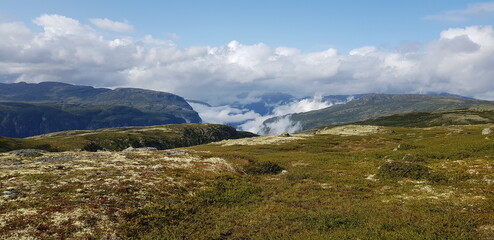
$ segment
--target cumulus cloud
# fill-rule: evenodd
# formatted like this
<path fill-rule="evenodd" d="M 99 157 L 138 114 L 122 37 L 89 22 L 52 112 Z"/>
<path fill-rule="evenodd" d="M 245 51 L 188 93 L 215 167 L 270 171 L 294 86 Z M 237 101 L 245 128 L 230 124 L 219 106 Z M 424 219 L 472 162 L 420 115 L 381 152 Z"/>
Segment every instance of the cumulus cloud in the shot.
<path fill-rule="evenodd" d="M 75 19 L 59 15 L 42 15 L 32 21 L 43 29 L 38 32 L 28 29 L 24 23 L 16 22 L 0 23 L 0 80 L 4 82 L 24 81 L 28 82 L 57 81 L 106 87 L 138 87 L 171 92 L 190 99 L 204 100 L 216 106 L 223 105 L 239 100 L 237 96 L 244 92 L 285 92 L 299 97 L 310 96 L 317 92 L 327 94 L 350 94 L 370 92 L 407 93 L 432 91 L 452 93 L 494 100 L 494 87 L 491 82 L 494 77 L 494 34 L 491 26 L 473 26 L 462 28 L 447 29 L 439 34 L 437 39 L 419 48 L 415 47 L 397 50 L 387 50 L 369 46 L 357 48 L 347 53 L 341 53 L 332 48 L 321 51 L 305 53 L 295 48 L 271 46 L 262 43 L 247 45 L 234 40 L 222 46 L 195 46 L 184 48 L 166 40 L 154 38 L 151 34 L 140 38 L 128 36 L 111 37 L 98 30 Z M 253 113 L 227 109 L 225 117 L 242 114 L 246 117 Z"/>
<path fill-rule="evenodd" d="M 469 20 L 472 17 L 486 14 L 490 14 L 494 13 L 494 2 L 482 2 L 480 3 L 475 3 L 468 6 L 467 8 L 458 10 L 450 10 L 443 13 L 438 14 L 434 15 L 430 15 L 423 18 L 426 20 L 432 20 L 450 22 L 461 22 Z"/>
<path fill-rule="evenodd" d="M 89 21 L 98 27 L 107 30 L 124 33 L 126 32 L 130 32 L 134 30 L 133 26 L 127 23 L 123 22 L 113 21 L 109 19 L 105 18 L 104 19 L 100 18 L 94 18 Z"/>

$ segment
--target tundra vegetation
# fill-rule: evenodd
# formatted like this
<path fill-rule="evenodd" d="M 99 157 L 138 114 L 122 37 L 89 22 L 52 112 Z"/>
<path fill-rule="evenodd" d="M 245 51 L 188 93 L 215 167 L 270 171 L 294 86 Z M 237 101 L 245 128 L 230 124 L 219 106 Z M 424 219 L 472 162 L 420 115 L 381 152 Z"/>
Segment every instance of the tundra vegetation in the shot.
<path fill-rule="evenodd" d="M 385 127 L 365 126 L 341 126 L 333 130 L 329 128 L 298 134 L 221 141 L 208 144 L 169 150 L 137 149 L 92 152 L 76 150 L 60 152 L 42 152 L 30 155 L 17 152 L 0 153 L 0 238 L 5 239 L 346 239 L 494 239 L 494 136 L 483 129 L 494 129 L 494 125 L 484 125 L 444 126 L 420 128 L 392 126 Z"/>

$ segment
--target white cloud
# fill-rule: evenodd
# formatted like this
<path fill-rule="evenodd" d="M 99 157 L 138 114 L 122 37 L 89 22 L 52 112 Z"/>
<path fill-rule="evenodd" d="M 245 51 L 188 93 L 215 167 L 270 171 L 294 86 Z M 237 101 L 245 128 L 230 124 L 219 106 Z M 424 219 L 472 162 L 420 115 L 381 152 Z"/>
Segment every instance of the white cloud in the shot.
<path fill-rule="evenodd" d="M 297 49 L 284 47 L 272 47 L 262 43 L 246 45 L 235 40 L 224 46 L 196 46 L 184 48 L 162 39 L 157 39 L 149 35 L 138 39 L 128 36 L 110 38 L 102 32 L 71 18 L 58 15 L 43 15 L 32 21 L 42 27 L 41 32 L 34 32 L 20 22 L 0 23 L 0 80 L 6 82 L 21 81 L 32 82 L 53 80 L 104 87 L 138 87 L 172 92 L 187 98 L 205 100 L 214 105 L 224 105 L 238 100 L 237 95 L 244 92 L 285 92 L 299 97 L 310 96 L 317 92 L 326 94 L 350 94 L 370 92 L 405 92 L 446 91 L 452 93 L 494 99 L 494 67 L 494 34 L 491 26 L 473 26 L 462 28 L 447 29 L 439 34 L 437 40 L 424 45 L 422 49 L 414 48 L 392 51 L 369 46 L 353 49 L 348 55 L 331 48 L 316 52 L 304 53 Z M 225 118 L 240 114 L 239 119 L 250 117 L 249 112 L 238 112 L 227 108 Z"/>
<path fill-rule="evenodd" d="M 259 117 L 246 122 L 239 126 L 240 129 L 256 133 L 263 135 L 269 135 L 278 134 L 286 132 L 291 133 L 298 131 L 302 129 L 300 123 L 296 122 L 292 122 L 289 114 L 311 111 L 326 108 L 338 103 L 323 101 L 321 95 L 317 95 L 312 98 L 309 98 L 298 100 L 293 101 L 287 104 L 283 104 L 275 107 L 270 115 L 264 116 L 259 116 Z M 273 122 L 267 124 L 266 126 L 262 124 L 267 119 L 281 116 L 285 117 L 280 118 Z M 268 132 L 263 128 L 267 126 Z"/>
<path fill-rule="evenodd" d="M 295 113 L 306 112 L 320 109 L 328 107 L 333 105 L 333 103 L 327 102 L 322 100 L 322 96 L 321 95 L 317 95 L 312 98 L 308 98 L 296 101 L 291 102 L 285 105 L 281 105 L 274 108 L 273 113 L 274 115 L 279 116 Z"/>
<path fill-rule="evenodd" d="M 432 20 L 450 22 L 461 22 L 469 20 L 472 17 L 486 14 L 490 14 L 494 13 L 494 2 L 482 2 L 480 3 L 476 3 L 469 5 L 466 9 L 456 10 L 450 10 L 440 14 L 430 15 L 423 18 L 426 20 Z"/>
<path fill-rule="evenodd" d="M 163 40 L 157 39 L 153 37 L 150 35 L 146 35 L 142 40 L 142 41 L 144 44 L 155 45 L 164 45 L 168 43 L 170 44 L 172 43 Z"/>
<path fill-rule="evenodd" d="M 270 118 L 296 113 L 322 109 L 333 105 L 334 103 L 323 101 L 321 96 L 317 95 L 316 97 L 292 101 L 286 104 L 279 103 L 275 106 L 271 114 L 263 116 L 251 110 L 232 107 L 228 105 L 210 107 L 202 104 L 189 102 L 195 111 L 197 111 L 204 122 L 211 123 L 231 124 L 238 125 L 238 129 L 265 135 L 278 134 L 284 132 L 292 133 L 301 129 L 300 123 L 292 123 L 290 117 L 284 117 L 275 122 L 269 124 L 269 132 L 265 132 L 263 122 Z"/>
<path fill-rule="evenodd" d="M 36 25 L 43 27 L 44 32 L 36 36 L 38 39 L 37 43 L 43 43 L 43 41 L 49 41 L 56 40 L 62 38 L 75 40 L 77 38 L 91 39 L 96 40 L 98 37 L 96 32 L 91 27 L 83 25 L 78 21 L 74 19 L 59 15 L 49 15 L 45 14 L 33 20 Z"/>
<path fill-rule="evenodd" d="M 133 26 L 127 23 L 123 22 L 113 21 L 109 19 L 105 18 L 104 19 L 100 18 L 94 18 L 89 21 L 98 27 L 107 30 L 124 33 L 126 32 L 130 32 L 134 30 Z"/>
<path fill-rule="evenodd" d="M 189 102 L 193 109 L 199 113 L 202 120 L 207 123 L 217 123 L 221 124 L 234 123 L 239 123 L 261 117 L 261 116 L 253 111 L 244 109 L 240 109 L 232 107 L 227 105 L 210 107 L 202 104 L 193 103 Z"/>
<path fill-rule="evenodd" d="M 281 117 L 272 122 L 266 123 L 265 128 L 261 129 L 259 133 L 259 134 L 264 135 L 275 135 L 283 133 L 293 133 L 302 130 L 302 127 L 299 121 L 294 123 L 291 119 L 291 115 L 287 115 L 282 117 Z M 266 131 L 265 129 L 269 130 Z"/>

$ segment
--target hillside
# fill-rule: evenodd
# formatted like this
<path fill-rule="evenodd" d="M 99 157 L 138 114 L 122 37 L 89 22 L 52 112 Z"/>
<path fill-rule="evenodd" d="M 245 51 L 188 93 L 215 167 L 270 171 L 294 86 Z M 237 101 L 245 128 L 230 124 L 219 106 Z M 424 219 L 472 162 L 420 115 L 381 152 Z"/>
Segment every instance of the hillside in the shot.
<path fill-rule="evenodd" d="M 82 129 L 93 129 L 128 126 L 144 126 L 183 123 L 201 123 L 200 117 L 184 99 L 174 94 L 141 89 L 128 88 L 110 89 L 96 88 L 85 86 L 76 86 L 64 83 L 46 82 L 37 84 L 20 83 L 10 84 L 0 84 L 0 136 L 13 137 L 24 137 L 59 131 Z"/>
<path fill-rule="evenodd" d="M 406 113 L 380 117 L 379 118 L 358 122 L 356 124 L 368 125 L 385 126 L 417 127 L 447 126 L 448 125 L 470 125 L 494 123 L 494 108 L 468 108 L 470 109 L 447 110 L 443 111 L 423 112 Z"/>
<path fill-rule="evenodd" d="M 88 152 L 72 151 L 25 156 L 18 152 L 0 153 L 0 239 L 34 238 L 39 239 L 247 239 L 494 239 L 494 176 L 492 169 L 494 138 L 485 129 L 494 129 L 494 125 L 448 126 L 417 128 L 362 126 L 350 125 L 326 129 L 316 134 L 296 134 L 289 136 L 272 136 L 224 141 L 191 147 L 164 151 L 147 149 L 119 152 Z M 44 138 L 61 139 L 75 135 L 89 138 L 91 132 L 78 131 L 71 134 L 61 133 L 25 139 L 32 141 Z"/>
<path fill-rule="evenodd" d="M 401 94 L 397 95 L 389 94 L 369 94 L 345 104 L 334 105 L 330 107 L 323 109 L 309 112 L 293 114 L 291 116 L 291 121 L 295 123 L 299 122 L 303 130 L 330 125 L 342 124 L 372 119 L 384 116 L 403 113 L 432 111 L 454 109 L 461 109 L 475 107 L 490 107 L 494 106 L 494 102 L 477 100 L 447 96 L 437 96 L 410 94 Z M 271 123 L 275 123 L 279 118 L 273 118 L 265 121 L 263 125 L 267 126 Z"/>
<path fill-rule="evenodd" d="M 228 139 L 233 139 L 257 136 L 251 133 L 238 131 L 229 126 L 214 124 L 172 124 L 170 125 L 139 127 L 131 127 L 113 128 L 94 130 L 84 130 L 57 132 L 21 139 L 0 137 L 0 152 L 10 151 L 20 149 L 38 149 L 50 151 L 75 151 L 79 150 L 92 151 L 104 150 L 107 151 L 120 151 L 129 148 L 155 148 L 160 150 L 208 143 Z"/>

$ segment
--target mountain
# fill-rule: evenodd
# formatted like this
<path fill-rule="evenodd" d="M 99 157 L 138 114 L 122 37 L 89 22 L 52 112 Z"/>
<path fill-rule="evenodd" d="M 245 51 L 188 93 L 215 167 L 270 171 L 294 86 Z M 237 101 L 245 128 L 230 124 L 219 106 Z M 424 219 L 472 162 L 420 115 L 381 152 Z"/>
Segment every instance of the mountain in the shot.
<path fill-rule="evenodd" d="M 461 95 L 448 93 L 446 92 L 427 92 L 426 95 L 433 96 L 442 96 L 455 97 L 467 99 L 475 99 L 475 98 L 463 96 Z"/>
<path fill-rule="evenodd" d="M 203 101 L 188 99 L 185 100 L 189 103 L 193 103 L 203 105 L 207 107 L 213 107 L 208 103 Z"/>
<path fill-rule="evenodd" d="M 480 106 L 494 106 L 494 102 L 447 96 L 436 96 L 413 94 L 368 94 L 344 104 L 334 105 L 330 107 L 310 112 L 291 114 L 290 118 L 292 122 L 300 124 L 300 130 L 305 130 L 322 126 L 341 124 L 371 119 L 393 114 L 428 111 L 469 108 Z M 268 119 L 264 123 L 265 131 L 269 132 L 268 125 L 276 123 L 281 117 Z"/>
<path fill-rule="evenodd" d="M 16 101 L 25 102 L 65 102 L 69 103 L 74 102 L 80 102 L 84 100 L 89 100 L 96 95 L 110 91 L 112 89 L 100 88 L 96 88 L 89 86 L 81 86 L 58 82 L 42 82 L 37 84 L 21 82 L 19 83 L 0 83 L 0 101 L 7 101 L 12 102 Z"/>
<path fill-rule="evenodd" d="M 45 82 L 37 84 L 22 83 L 6 84 L 0 84 L 0 135 L 10 137 L 24 137 L 59 131 L 82 129 L 92 129 L 129 126 L 142 126 L 183 123 L 201 123 L 200 117 L 182 97 L 170 93 L 132 88 L 119 88 L 115 89 L 95 88 L 88 86 L 78 86 L 55 82 Z"/>

